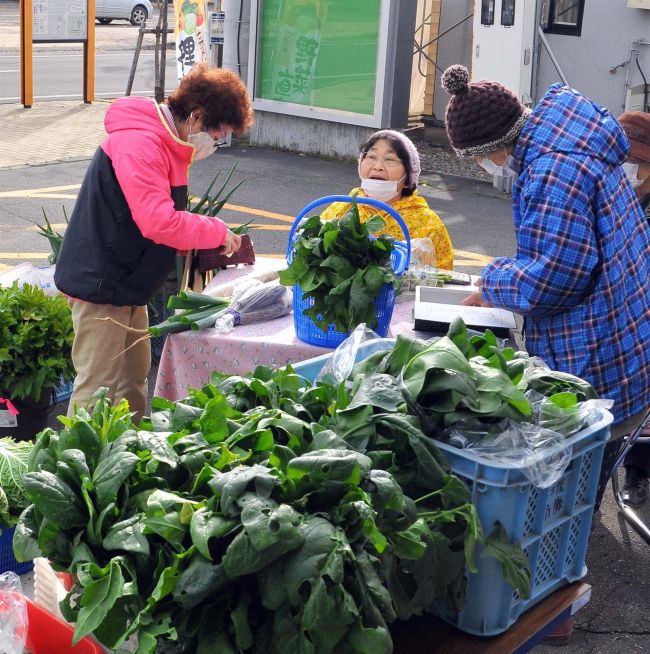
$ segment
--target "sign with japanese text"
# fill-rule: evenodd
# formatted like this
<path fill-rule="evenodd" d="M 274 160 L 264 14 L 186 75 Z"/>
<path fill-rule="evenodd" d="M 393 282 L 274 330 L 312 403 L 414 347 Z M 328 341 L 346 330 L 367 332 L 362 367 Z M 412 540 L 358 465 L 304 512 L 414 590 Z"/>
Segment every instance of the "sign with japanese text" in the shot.
<path fill-rule="evenodd" d="M 260 0 L 259 46 L 256 58 L 258 69 L 256 94 L 257 98 L 372 115 L 375 110 L 375 89 L 377 73 L 377 58 L 380 21 L 380 2 L 376 0 L 356 0 L 352 2 L 337 0 Z"/>
<path fill-rule="evenodd" d="M 174 8 L 177 72 L 180 80 L 191 68 L 194 64 L 208 61 L 208 51 L 206 27 L 206 9 L 204 0 L 174 0 L 173 4 Z"/>
<path fill-rule="evenodd" d="M 87 0 L 33 0 L 32 8 L 33 18 L 33 41 L 82 41 L 87 39 L 88 18 L 87 13 Z"/>
<path fill-rule="evenodd" d="M 210 44 L 224 44 L 224 34 L 225 12 L 210 12 Z"/>

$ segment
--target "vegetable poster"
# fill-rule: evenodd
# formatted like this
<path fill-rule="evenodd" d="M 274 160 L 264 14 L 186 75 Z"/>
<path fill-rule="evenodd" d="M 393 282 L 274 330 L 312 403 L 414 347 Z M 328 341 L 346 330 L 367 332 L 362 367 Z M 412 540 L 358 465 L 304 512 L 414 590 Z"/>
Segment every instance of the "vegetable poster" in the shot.
<path fill-rule="evenodd" d="M 272 98 L 283 101 L 310 105 L 315 103 L 313 97 L 316 65 L 318 59 L 321 37 L 321 3 L 305 0 L 280 0 L 277 47 L 274 53 L 272 68 Z"/>
<path fill-rule="evenodd" d="M 208 61 L 208 51 L 206 25 L 206 10 L 204 0 L 174 0 L 174 23 L 176 47 L 176 54 L 178 78 L 182 78 L 191 68 L 195 63 Z"/>

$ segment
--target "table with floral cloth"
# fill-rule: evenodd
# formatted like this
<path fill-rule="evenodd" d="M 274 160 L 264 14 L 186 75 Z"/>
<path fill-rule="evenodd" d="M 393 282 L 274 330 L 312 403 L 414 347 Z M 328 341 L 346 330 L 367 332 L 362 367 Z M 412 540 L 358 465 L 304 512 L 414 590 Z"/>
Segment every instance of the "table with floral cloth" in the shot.
<path fill-rule="evenodd" d="M 232 332 L 223 335 L 212 328 L 167 335 L 158 370 L 154 394 L 174 401 L 187 397 L 187 387 L 199 388 L 210 380 L 210 375 L 214 370 L 231 374 L 243 374 L 252 370 L 259 365 L 278 367 L 312 358 L 333 351 L 329 348 L 311 345 L 298 339 L 295 333 L 293 314 L 263 323 L 237 326 Z M 258 270 L 282 269 L 286 267 L 285 261 L 260 257 L 255 266 L 232 268 L 219 272 L 214 280 L 223 286 Z M 412 315 L 414 300 L 407 300 L 396 303 L 388 337 L 394 337 L 399 333 L 414 334 Z M 432 335 L 420 333 L 425 338 Z"/>

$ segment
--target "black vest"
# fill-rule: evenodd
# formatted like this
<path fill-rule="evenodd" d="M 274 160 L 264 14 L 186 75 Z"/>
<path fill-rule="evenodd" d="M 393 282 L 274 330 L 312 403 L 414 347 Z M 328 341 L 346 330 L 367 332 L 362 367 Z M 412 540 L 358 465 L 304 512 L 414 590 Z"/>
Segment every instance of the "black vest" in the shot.
<path fill-rule="evenodd" d="M 133 219 L 126 200 L 115 175 L 111 160 L 102 149 L 98 148 L 85 175 L 63 242 L 57 262 L 54 277 L 57 289 L 74 298 L 98 304 L 109 304 L 119 306 L 144 306 L 160 287 L 174 265 L 176 249 L 157 244 L 143 236 Z M 176 210 L 186 210 L 187 186 L 172 187 L 171 194 Z"/>

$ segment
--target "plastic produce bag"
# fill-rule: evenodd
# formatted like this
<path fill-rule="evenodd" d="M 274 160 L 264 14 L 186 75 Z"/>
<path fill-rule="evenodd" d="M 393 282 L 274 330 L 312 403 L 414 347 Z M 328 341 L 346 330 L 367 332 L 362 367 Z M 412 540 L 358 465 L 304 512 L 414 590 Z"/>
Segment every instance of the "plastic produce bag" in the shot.
<path fill-rule="evenodd" d="M 229 307 L 216 318 L 215 329 L 221 333 L 227 333 L 233 331 L 236 326 L 268 321 L 288 314 L 292 307 L 292 290 L 277 283 L 266 283 L 253 279 L 237 284 L 234 288 Z"/>
<path fill-rule="evenodd" d="M 27 284 L 41 288 L 46 295 L 53 296 L 59 293 L 54 282 L 55 265 L 48 266 L 36 267 L 30 263 L 26 262 L 4 272 L 0 273 L 0 287 L 10 287 L 16 281 L 20 287 Z"/>
<path fill-rule="evenodd" d="M 541 427 L 561 433 L 566 437 L 576 433 L 599 421 L 602 409 L 611 409 L 614 400 L 602 399 L 591 399 L 583 401 L 578 401 L 576 394 L 571 392 L 560 392 L 547 397 L 534 390 L 525 392 L 531 404 L 533 422 Z"/>
<path fill-rule="evenodd" d="M 430 238 L 426 238 L 411 239 L 411 254 L 410 265 L 404 276 L 402 284 L 401 293 L 411 292 L 414 293 L 417 285 L 437 286 L 436 265 L 436 257 L 435 248 Z"/>
<path fill-rule="evenodd" d="M 316 378 L 314 382 L 323 381 L 335 385 L 348 378 L 355 364 L 357 356 L 361 347 L 368 342 L 375 340 L 384 340 L 363 323 L 355 328 L 351 333 L 336 349 L 329 357 L 327 361 Z M 390 341 L 386 340 L 385 350 L 391 349 L 394 344 Z"/>
<path fill-rule="evenodd" d="M 28 620 L 26 600 L 23 594 L 19 576 L 13 572 L 6 572 L 0 575 L 0 654 L 22 654 L 24 650 L 28 627 Z"/>
<path fill-rule="evenodd" d="M 508 421 L 508 427 L 500 433 L 492 434 L 455 428 L 451 430 L 449 438 L 450 444 L 468 451 L 492 465 L 502 465 L 520 470 L 536 487 L 543 488 L 550 487 L 560 479 L 571 461 L 572 447 L 562 434 L 533 424 Z"/>

